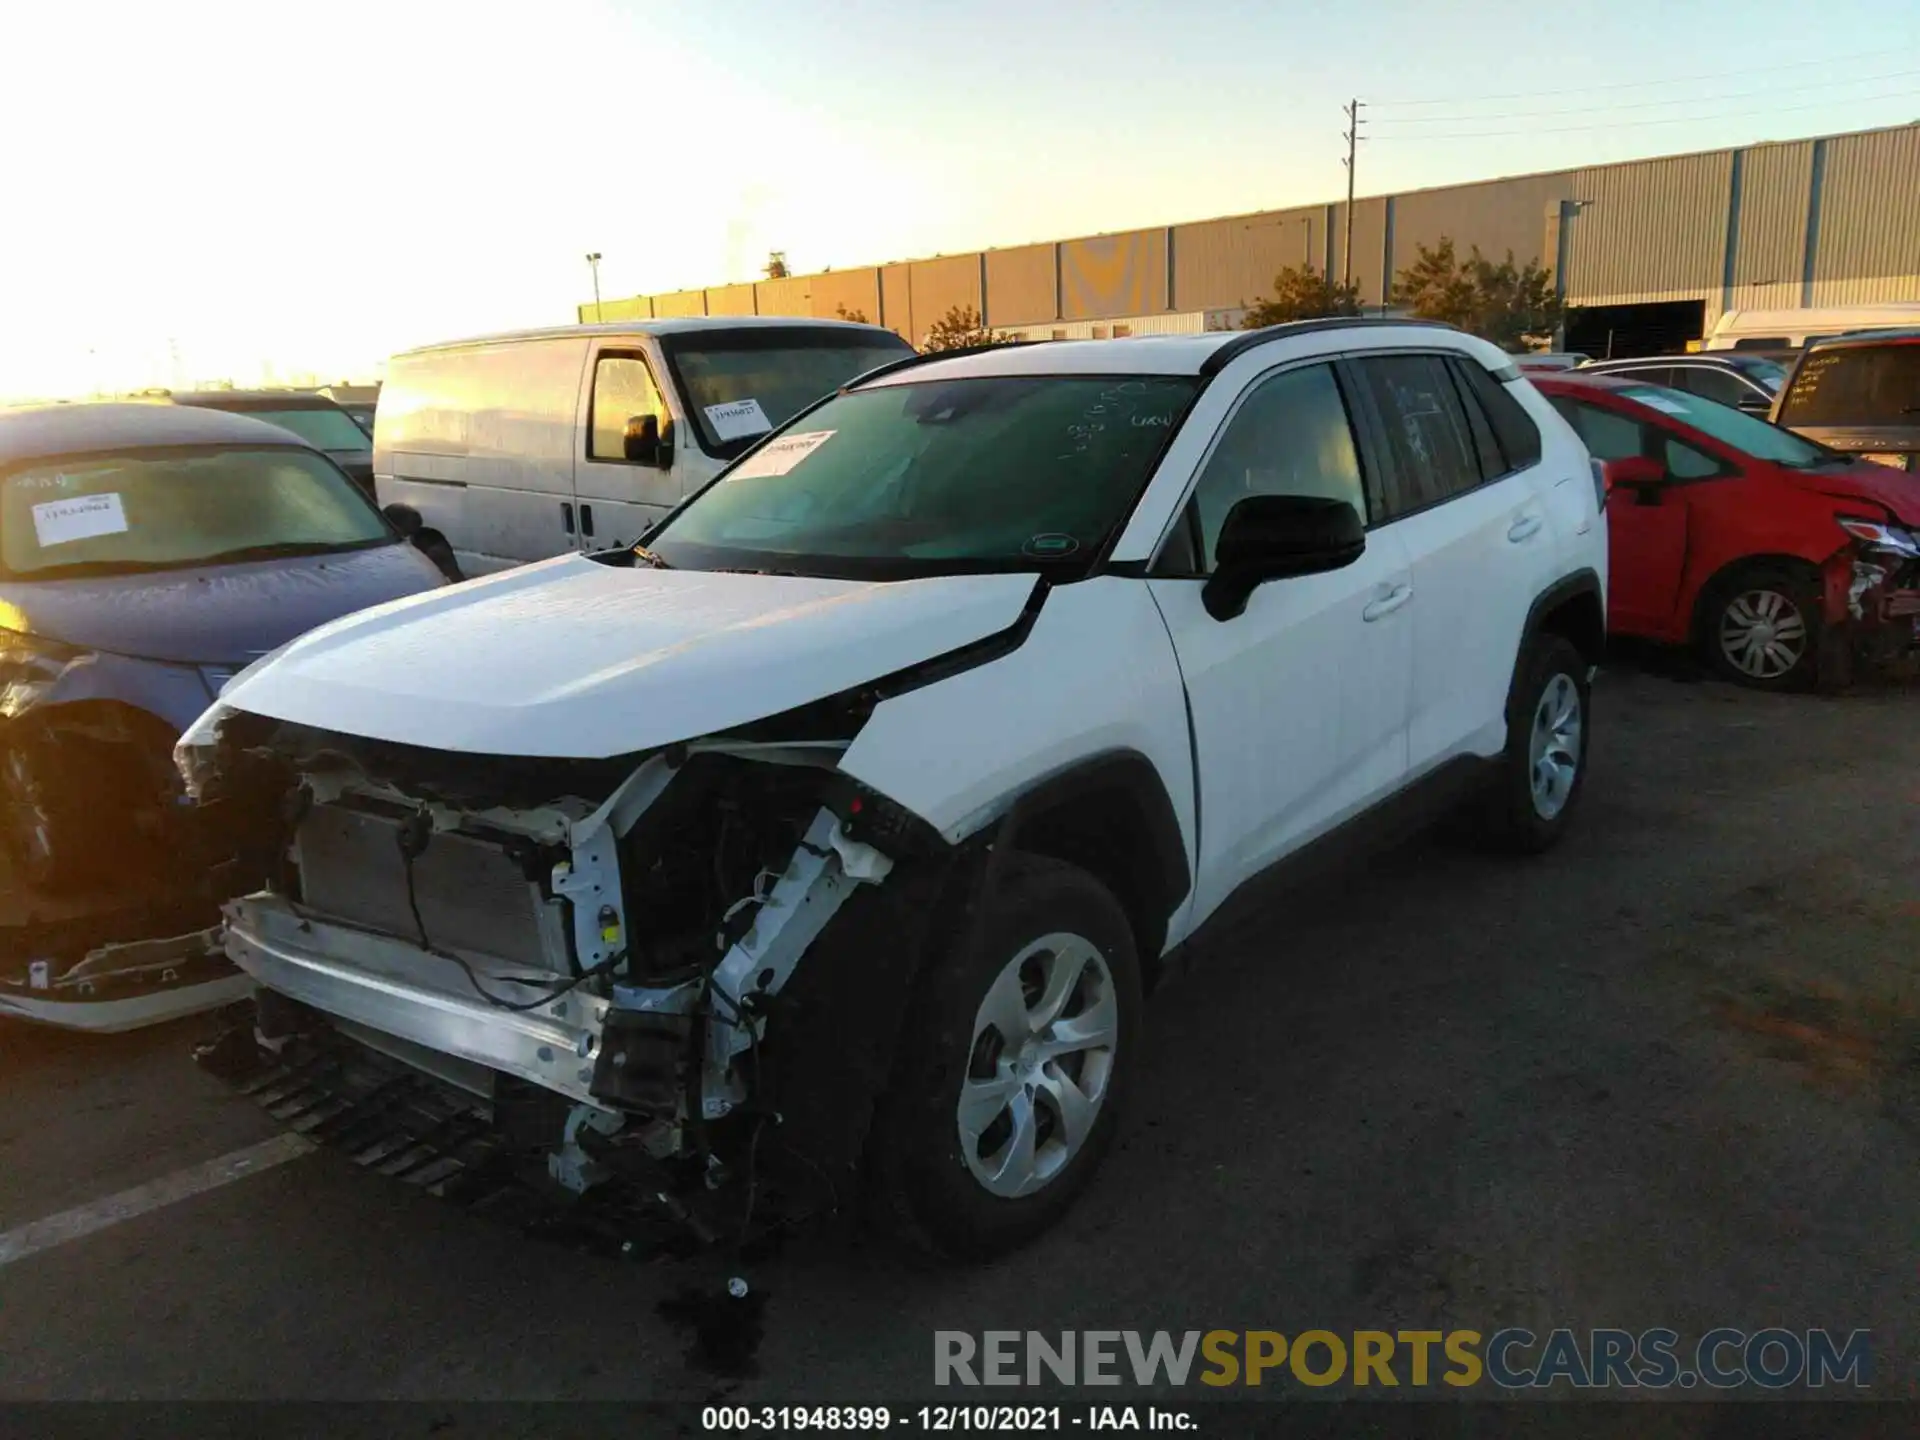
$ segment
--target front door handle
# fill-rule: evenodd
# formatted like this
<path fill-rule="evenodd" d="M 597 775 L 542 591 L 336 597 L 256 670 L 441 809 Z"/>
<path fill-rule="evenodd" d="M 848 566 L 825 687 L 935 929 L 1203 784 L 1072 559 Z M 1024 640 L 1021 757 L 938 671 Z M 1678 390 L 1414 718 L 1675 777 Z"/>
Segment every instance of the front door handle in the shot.
<path fill-rule="evenodd" d="M 1386 595 L 1368 604 L 1363 611 L 1363 620 L 1370 622 L 1380 619 L 1405 605 L 1412 598 L 1413 590 L 1410 584 L 1395 585 Z"/>
<path fill-rule="evenodd" d="M 580 533 L 587 537 L 594 537 L 594 526 L 591 504 L 582 504 L 579 511 L 580 519 Z"/>
<path fill-rule="evenodd" d="M 1543 523 L 1542 519 L 1537 513 L 1521 517 L 1512 524 L 1507 533 L 1507 537 L 1510 542 L 1518 543 L 1527 540 L 1539 531 Z"/>

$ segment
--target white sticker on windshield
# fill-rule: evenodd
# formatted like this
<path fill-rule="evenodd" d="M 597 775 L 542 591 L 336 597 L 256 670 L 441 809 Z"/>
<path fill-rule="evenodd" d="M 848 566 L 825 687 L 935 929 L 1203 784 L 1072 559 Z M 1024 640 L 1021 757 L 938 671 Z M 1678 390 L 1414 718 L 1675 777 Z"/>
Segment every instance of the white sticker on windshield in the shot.
<path fill-rule="evenodd" d="M 129 530 L 120 493 L 109 492 L 70 499 L 53 501 L 32 505 L 31 510 L 38 543 L 42 548 L 123 532 Z"/>
<path fill-rule="evenodd" d="M 834 430 L 799 433 L 783 436 L 766 444 L 729 473 L 729 479 L 785 475 L 834 435 Z"/>
<path fill-rule="evenodd" d="M 723 442 L 765 433 L 773 427 L 756 398 L 750 397 L 742 400 L 704 407 L 704 411 L 714 431 L 718 441 Z"/>
<path fill-rule="evenodd" d="M 1651 395 L 1641 395 L 1636 397 L 1642 404 L 1669 414 L 1683 416 L 1687 414 L 1686 407 L 1663 397 Z"/>

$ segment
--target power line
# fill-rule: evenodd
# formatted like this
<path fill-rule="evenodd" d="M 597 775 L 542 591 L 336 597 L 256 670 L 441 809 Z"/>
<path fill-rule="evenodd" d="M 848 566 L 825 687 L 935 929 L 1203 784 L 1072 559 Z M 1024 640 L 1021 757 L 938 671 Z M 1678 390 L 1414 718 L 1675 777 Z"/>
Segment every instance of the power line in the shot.
<path fill-rule="evenodd" d="M 1803 84 L 1779 86 L 1707 96 L 1685 96 L 1666 99 L 1534 111 L 1406 117 L 1390 116 L 1376 123 L 1407 125 L 1490 122 L 1558 115 L 1606 113 L 1681 105 L 1716 104 L 1729 101 L 1796 93 L 1821 88 L 1831 88 L 1833 81 L 1822 80 Z M 1849 85 L 1907 78 L 1920 75 L 1920 68 L 1879 74 L 1849 77 Z"/>
<path fill-rule="evenodd" d="M 1886 46 L 1874 50 L 1814 60 L 1804 60 L 1763 67 L 1747 67 L 1741 70 L 1708 75 L 1687 76 L 1635 82 L 1618 82 L 1588 87 L 1557 87 L 1551 90 L 1507 93 L 1494 95 L 1434 97 L 1419 99 L 1394 99 L 1378 103 L 1393 105 L 1431 105 L 1458 104 L 1471 100 L 1501 100 L 1545 98 L 1628 89 L 1642 89 L 1675 84 L 1696 84 L 1703 81 L 1738 78 L 1787 70 L 1851 62 L 1855 60 L 1885 57 Z"/>
<path fill-rule="evenodd" d="M 1585 132 L 1595 130 L 1681 123 L 1697 124 L 1726 119 L 1747 118 L 1834 106 L 1832 99 L 1785 106 L 1770 106 L 1751 110 L 1628 121 L 1599 121 L 1589 125 L 1550 127 L 1527 127 L 1515 130 L 1450 132 L 1442 134 L 1393 135 L 1370 137 L 1387 139 L 1391 142 L 1412 142 Z M 1855 104 L 1920 97 L 1920 90 L 1909 89 L 1871 96 L 1849 96 L 1846 103 Z"/>

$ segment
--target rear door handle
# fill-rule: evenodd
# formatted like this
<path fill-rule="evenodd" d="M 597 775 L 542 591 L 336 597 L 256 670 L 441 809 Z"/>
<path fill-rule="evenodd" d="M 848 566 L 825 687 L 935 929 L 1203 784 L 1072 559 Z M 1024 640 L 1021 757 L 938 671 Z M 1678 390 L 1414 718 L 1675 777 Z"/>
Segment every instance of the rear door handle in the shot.
<path fill-rule="evenodd" d="M 574 512 L 572 502 L 560 502 L 560 508 L 562 513 L 564 532 L 570 535 L 575 534 Z"/>
<path fill-rule="evenodd" d="M 1506 535 L 1510 542 L 1518 543 L 1527 540 L 1539 531 L 1543 523 L 1542 518 L 1536 514 L 1522 516 L 1511 525 Z"/>
<path fill-rule="evenodd" d="M 1363 611 L 1363 620 L 1370 622 L 1380 619 L 1405 605 L 1412 598 L 1413 590 L 1411 584 L 1401 584 L 1393 587 L 1388 593 L 1368 604 Z"/>
<path fill-rule="evenodd" d="M 590 537 L 594 536 L 594 528 L 591 504 L 581 504 L 580 509 L 580 531 L 585 536 Z"/>

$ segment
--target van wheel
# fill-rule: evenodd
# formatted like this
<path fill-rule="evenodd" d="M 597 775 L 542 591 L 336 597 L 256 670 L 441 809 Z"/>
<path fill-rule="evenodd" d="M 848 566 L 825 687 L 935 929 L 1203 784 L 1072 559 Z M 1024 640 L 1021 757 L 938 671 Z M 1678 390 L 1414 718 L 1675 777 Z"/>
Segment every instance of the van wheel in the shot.
<path fill-rule="evenodd" d="M 1708 662 L 1720 676 L 1747 687 L 1780 691 L 1798 691 L 1812 688 L 1819 676 L 1824 628 L 1818 586 L 1810 578 L 1786 566 L 1765 564 L 1745 567 L 1717 583 L 1702 613 L 1701 642 Z"/>
<path fill-rule="evenodd" d="M 1540 853 L 1555 844 L 1564 832 L 1583 790 L 1591 725 L 1588 662 L 1571 640 L 1548 632 L 1535 638 L 1521 658 L 1518 681 L 1508 715 L 1507 743 L 1499 762 L 1499 771 L 1475 819 L 1478 838 L 1495 848 L 1516 853 Z"/>
<path fill-rule="evenodd" d="M 1132 1067 L 1137 1067 L 1142 991 L 1134 940 L 1123 909 L 1105 886 L 1075 866 L 1045 857 L 1010 854 L 995 893 L 984 898 L 977 946 L 961 946 L 925 967 L 902 1033 L 900 1057 L 871 1136 L 873 1165 L 894 1228 L 926 1250 L 957 1258 L 984 1259 L 1019 1248 L 1057 1222 L 1088 1183 L 1112 1142 Z"/>

